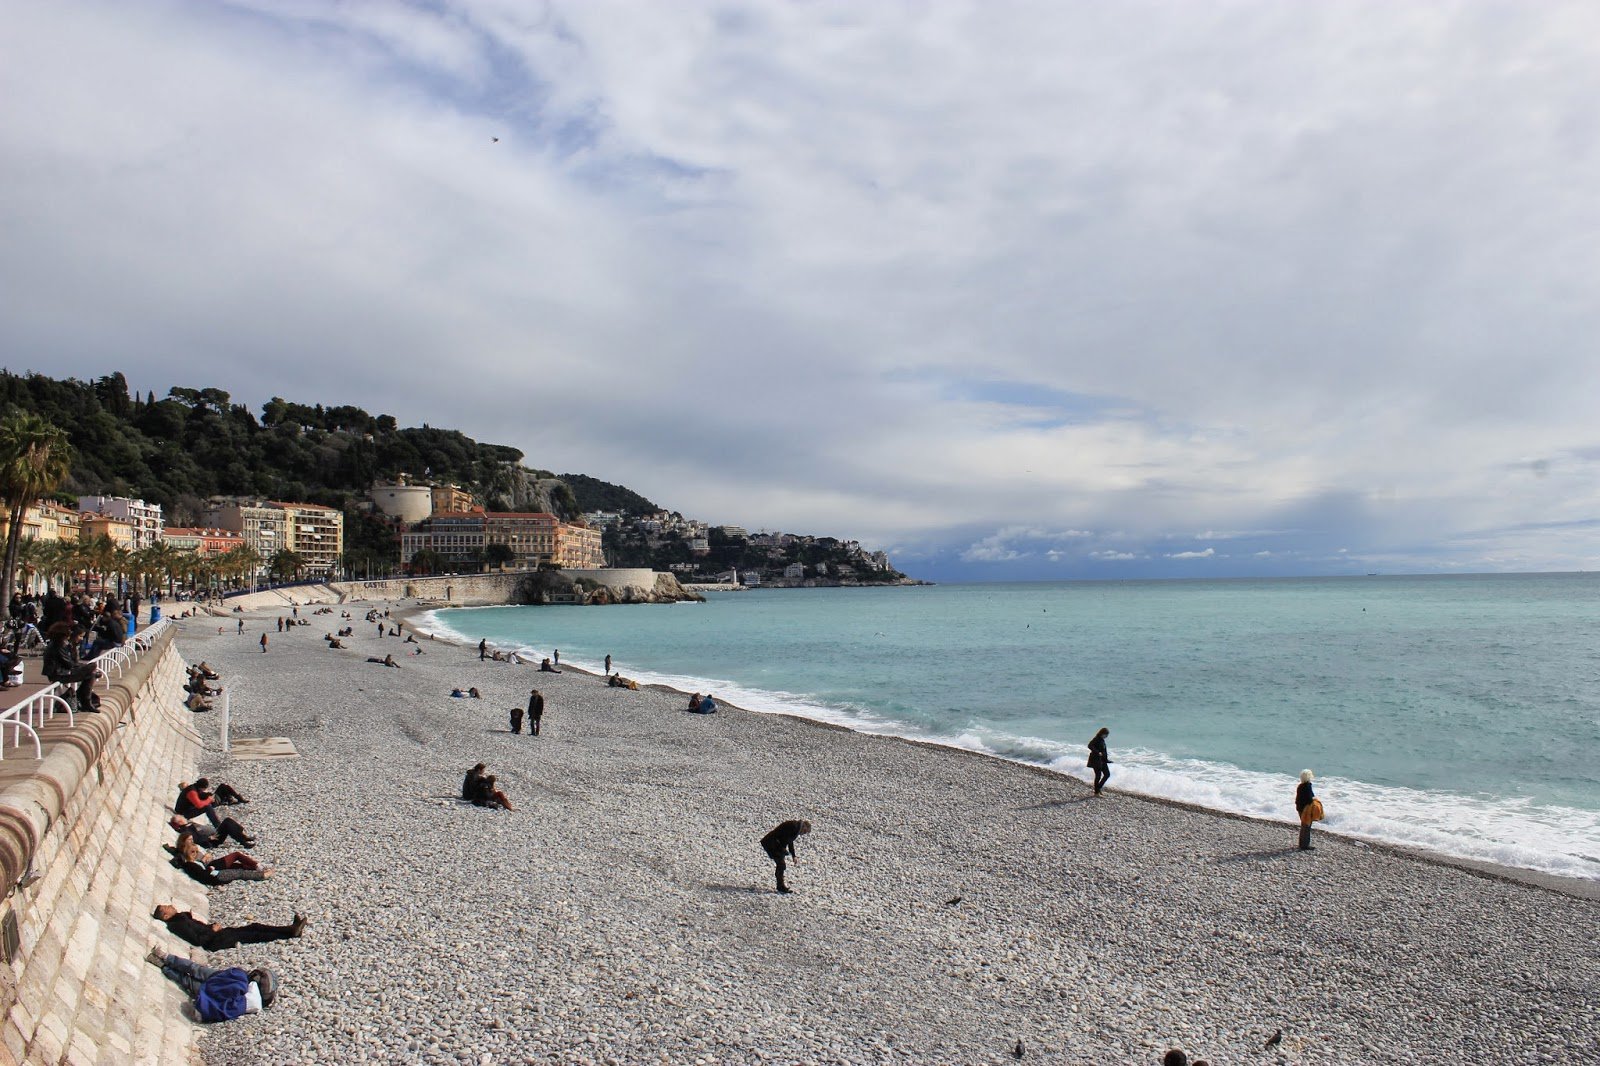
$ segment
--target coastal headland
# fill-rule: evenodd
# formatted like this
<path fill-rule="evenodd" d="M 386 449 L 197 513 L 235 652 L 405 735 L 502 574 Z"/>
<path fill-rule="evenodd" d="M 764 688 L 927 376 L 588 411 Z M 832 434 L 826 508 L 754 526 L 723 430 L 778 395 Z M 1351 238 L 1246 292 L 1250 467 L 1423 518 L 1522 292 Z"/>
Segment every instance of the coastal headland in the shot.
<path fill-rule="evenodd" d="M 202 619 L 184 622 L 182 651 L 217 667 L 230 687 L 234 734 L 290 736 L 300 759 L 241 763 L 213 753 L 201 768 L 248 794 L 250 826 L 278 877 L 212 893 L 211 916 L 227 922 L 300 909 L 313 918 L 307 937 L 250 951 L 278 967 L 285 987 L 273 1010 L 204 1033 L 207 1062 L 954 1063 L 1023 1061 L 1153 1063 L 1173 1045 L 1214 1062 L 1366 1063 L 1399 1061 L 1582 1062 L 1596 1057 L 1596 899 L 1322 835 L 1314 852 L 1295 852 L 1293 826 L 1206 814 L 1115 792 L 1094 799 L 1079 782 L 1018 764 L 735 708 L 699 717 L 670 689 L 611 689 L 595 675 L 479 660 L 477 650 L 426 639 L 409 645 L 360 621 L 370 604 L 349 602 L 280 637 L 274 609 L 247 612 L 242 636 Z M 758 838 L 780 821 L 805 817 L 815 824 L 789 873 L 794 895 L 777 896 Z M 513 799 L 515 812 L 478 809 L 455 799 L 465 769 L 481 760 Z M 548 703 L 541 737 L 511 734 L 506 713 L 538 686 Z M 321 635 L 344 624 L 340 609 L 356 616 L 348 650 L 329 650 Z M 392 652 L 401 670 L 366 662 Z M 483 699 L 451 699 L 472 686 Z"/>

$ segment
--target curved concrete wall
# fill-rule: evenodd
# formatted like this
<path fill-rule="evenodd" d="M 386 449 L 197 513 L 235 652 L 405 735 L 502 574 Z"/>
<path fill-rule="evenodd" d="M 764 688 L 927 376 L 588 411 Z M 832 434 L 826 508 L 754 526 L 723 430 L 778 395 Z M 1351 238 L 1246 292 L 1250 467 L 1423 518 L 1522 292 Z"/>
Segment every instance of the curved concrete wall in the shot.
<path fill-rule="evenodd" d="M 201 745 L 182 708 L 183 664 L 169 633 L 102 692 L 102 714 L 78 716 L 73 726 L 60 714 L 41 729 L 46 757 L 17 759 L 10 750 L 0 769 L 0 874 L 9 893 L 0 904 L 0 929 L 15 929 L 15 947 L 0 960 L 0 1062 L 35 1064 L 183 1064 L 195 1061 L 197 1029 L 180 1012 L 186 997 L 141 957 L 156 937 L 149 910 L 160 901 L 205 914 L 204 890 L 165 862 L 166 817 L 177 782 L 193 777 Z"/>

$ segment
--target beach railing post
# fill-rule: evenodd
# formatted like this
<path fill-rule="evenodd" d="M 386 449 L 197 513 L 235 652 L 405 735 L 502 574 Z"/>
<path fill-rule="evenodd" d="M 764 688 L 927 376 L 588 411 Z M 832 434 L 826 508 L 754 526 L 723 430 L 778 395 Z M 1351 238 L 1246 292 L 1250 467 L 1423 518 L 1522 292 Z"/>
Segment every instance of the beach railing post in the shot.
<path fill-rule="evenodd" d="M 220 731 L 221 747 L 224 752 L 231 752 L 230 723 L 230 693 L 225 685 L 221 693 L 222 702 L 221 709 L 221 726 Z"/>

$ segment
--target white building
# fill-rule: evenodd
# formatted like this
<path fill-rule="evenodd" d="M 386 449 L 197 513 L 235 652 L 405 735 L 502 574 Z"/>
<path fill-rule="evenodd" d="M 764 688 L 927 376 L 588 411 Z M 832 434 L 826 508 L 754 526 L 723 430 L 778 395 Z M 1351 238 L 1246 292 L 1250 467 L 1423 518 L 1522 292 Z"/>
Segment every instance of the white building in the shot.
<path fill-rule="evenodd" d="M 161 540 L 164 529 L 164 522 L 161 505 L 134 499 L 102 496 L 84 496 L 79 499 L 79 509 L 125 520 L 132 528 L 131 548 L 136 550 L 152 546 Z"/>

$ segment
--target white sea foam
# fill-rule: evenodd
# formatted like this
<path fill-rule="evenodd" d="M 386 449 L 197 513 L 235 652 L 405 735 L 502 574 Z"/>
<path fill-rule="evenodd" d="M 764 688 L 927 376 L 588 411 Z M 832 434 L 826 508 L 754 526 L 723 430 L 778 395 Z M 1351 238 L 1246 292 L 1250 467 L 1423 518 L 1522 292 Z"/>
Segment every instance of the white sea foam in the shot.
<path fill-rule="evenodd" d="M 1320 827 L 1354 838 L 1414 847 L 1444 855 L 1600 881 L 1600 813 L 1573 808 L 1534 804 L 1524 799 L 1385 786 L 1346 779 L 1319 778 L 1316 788 L 1329 814 Z M 870 734 L 900 736 L 1048 768 L 1086 782 L 1092 780 L 1082 747 L 975 727 L 955 734 L 932 735 L 863 707 L 822 705 L 802 694 L 748 687 L 733 681 L 629 668 L 628 675 L 642 684 L 660 684 L 687 692 L 715 693 L 720 699 L 758 713 L 784 714 L 839 725 Z M 1226 763 L 1176 758 L 1157 751 L 1128 748 L 1114 750 L 1112 788 L 1211 809 L 1294 824 L 1293 796 L 1297 780 L 1292 776 L 1246 770 Z M 475 643 L 435 612 L 428 612 L 414 628 Z M 601 674 L 604 662 L 564 657 L 561 663 Z M 547 651 L 521 646 L 521 653 L 541 659 Z M 449 618 L 460 618 L 463 609 L 450 609 Z"/>

